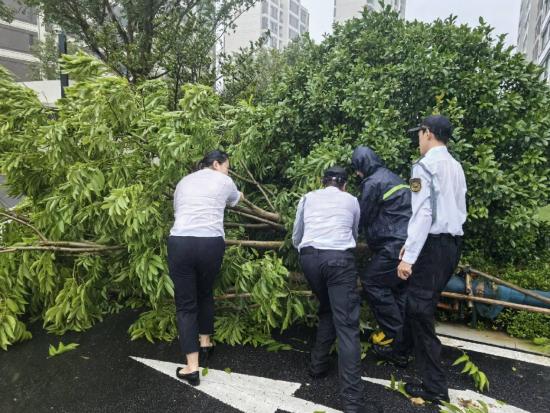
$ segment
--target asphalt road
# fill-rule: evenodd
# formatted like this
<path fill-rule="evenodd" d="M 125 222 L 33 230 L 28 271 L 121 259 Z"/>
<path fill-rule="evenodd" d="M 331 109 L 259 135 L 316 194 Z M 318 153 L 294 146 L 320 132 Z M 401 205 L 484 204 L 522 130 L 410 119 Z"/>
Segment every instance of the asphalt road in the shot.
<path fill-rule="evenodd" d="M 137 311 L 128 311 L 110 317 L 83 334 L 69 333 L 60 338 L 46 334 L 38 324 L 32 326 L 33 339 L 13 346 L 7 352 L 0 352 L 0 413 L 23 412 L 236 412 L 240 411 L 196 389 L 189 387 L 166 375 L 129 358 L 133 356 L 177 363 L 182 362 L 177 343 L 150 343 L 144 340 L 130 342 L 127 330 L 137 315 Z M 327 378 L 312 383 L 306 373 L 313 329 L 297 328 L 287 333 L 280 339 L 293 345 L 297 349 L 292 351 L 269 352 L 261 348 L 219 345 L 209 367 L 218 370 L 230 368 L 232 372 L 303 384 L 293 396 L 339 410 L 337 373 L 335 367 Z M 490 379 L 490 389 L 486 395 L 532 413 L 550 412 L 550 368 L 538 365 L 480 353 L 469 352 L 471 358 Z M 383 406 L 384 412 L 438 412 L 435 406 L 415 407 L 403 396 L 378 384 L 366 383 L 368 397 Z M 415 377 L 414 365 L 404 370 L 387 365 L 378 365 L 370 353 L 363 362 L 365 375 L 373 378 L 390 379 L 392 374 L 405 382 Z M 462 353 L 459 349 L 444 347 L 442 356 L 447 372 L 450 388 L 475 390 L 470 378 L 460 373 L 460 367 L 451 367 L 452 362 Z M 59 341 L 80 343 L 76 350 L 51 358 L 47 358 L 49 344 L 58 345 Z"/>

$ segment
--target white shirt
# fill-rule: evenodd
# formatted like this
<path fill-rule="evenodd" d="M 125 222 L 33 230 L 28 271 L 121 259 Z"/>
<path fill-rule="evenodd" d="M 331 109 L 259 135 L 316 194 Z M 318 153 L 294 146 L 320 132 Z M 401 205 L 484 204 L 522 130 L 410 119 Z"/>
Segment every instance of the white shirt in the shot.
<path fill-rule="evenodd" d="M 169 235 L 176 236 L 215 237 L 224 236 L 223 222 L 224 212 L 226 205 L 234 206 L 239 202 L 240 194 L 232 179 L 223 173 L 208 168 L 204 168 L 181 179 L 177 185 L 174 195 L 174 209 L 175 221 Z"/>
<path fill-rule="evenodd" d="M 301 198 L 297 209 L 292 238 L 293 244 L 298 250 L 309 246 L 319 249 L 344 250 L 355 247 L 360 216 L 360 209 L 358 201 L 355 197 L 335 187 L 330 186 L 323 189 L 310 192 Z"/>
<path fill-rule="evenodd" d="M 402 260 L 410 264 L 415 263 L 429 234 L 450 234 L 454 236 L 463 236 L 463 231 L 462 227 L 467 217 L 466 204 L 466 193 L 467 189 L 465 177 L 462 167 L 449 153 L 445 146 L 438 146 L 429 150 L 417 163 L 413 165 L 412 178 L 420 178 L 421 187 L 419 192 L 411 192 L 412 214 L 408 226 L 408 236 L 405 246 L 405 253 Z"/>

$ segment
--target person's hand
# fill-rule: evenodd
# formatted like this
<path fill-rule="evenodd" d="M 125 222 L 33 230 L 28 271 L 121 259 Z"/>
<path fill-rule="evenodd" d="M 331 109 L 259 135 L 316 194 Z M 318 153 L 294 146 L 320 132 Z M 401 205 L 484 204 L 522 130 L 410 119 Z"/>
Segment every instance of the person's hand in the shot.
<path fill-rule="evenodd" d="M 404 244 L 400 251 L 399 256 L 399 260 L 402 260 L 403 257 L 405 252 L 405 247 Z"/>
<path fill-rule="evenodd" d="M 412 273 L 412 265 L 404 261 L 401 261 L 397 269 L 398 277 L 403 280 L 407 280 L 410 276 Z"/>

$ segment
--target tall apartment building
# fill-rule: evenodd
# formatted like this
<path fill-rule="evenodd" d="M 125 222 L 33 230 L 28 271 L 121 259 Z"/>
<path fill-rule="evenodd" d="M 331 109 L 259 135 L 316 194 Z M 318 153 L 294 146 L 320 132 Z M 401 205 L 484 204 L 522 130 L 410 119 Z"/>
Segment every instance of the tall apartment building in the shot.
<path fill-rule="evenodd" d="M 247 47 L 249 43 L 257 41 L 265 32 L 269 31 L 270 35 L 267 45 L 274 48 L 282 49 L 293 39 L 309 30 L 309 13 L 307 9 L 301 5 L 301 0 L 263 0 L 246 12 L 241 15 L 236 21 L 236 31 L 226 34 L 221 49 L 227 54 L 238 51 L 240 48 Z"/>
<path fill-rule="evenodd" d="M 539 64 L 545 69 L 544 76 L 550 82 L 550 0 L 522 0 L 520 12 L 517 47 L 519 51 L 525 55 L 527 59 Z"/>
<path fill-rule="evenodd" d="M 6 68 L 15 75 L 16 79 L 20 81 L 30 80 L 30 75 L 29 64 L 37 60 L 31 53 L 31 46 L 38 41 L 42 41 L 45 34 L 45 30 L 40 17 L 35 9 L 22 6 L 15 0 L 4 0 L 4 4 L 15 11 L 13 21 L 10 23 L 0 20 L 0 64 Z"/>
<path fill-rule="evenodd" d="M 377 11 L 381 11 L 379 0 L 334 0 L 334 23 L 340 23 L 351 18 L 360 16 L 365 6 L 370 10 Z M 406 0 L 385 0 L 385 4 L 390 5 L 393 9 L 399 13 L 403 19 L 405 16 Z"/>

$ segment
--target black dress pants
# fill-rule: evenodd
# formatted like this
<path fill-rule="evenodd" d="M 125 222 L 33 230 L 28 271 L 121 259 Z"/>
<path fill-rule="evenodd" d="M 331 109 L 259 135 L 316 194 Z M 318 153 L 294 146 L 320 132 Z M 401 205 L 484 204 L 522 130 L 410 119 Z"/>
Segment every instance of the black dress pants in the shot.
<path fill-rule="evenodd" d="M 406 308 L 406 322 L 404 330 L 404 337 L 399 346 L 399 351 L 405 352 L 413 341 L 417 366 L 420 372 L 423 384 L 426 390 L 439 394 L 448 392 L 447 382 L 441 363 L 441 344 L 435 332 L 435 314 L 440 295 L 455 270 L 460 258 L 462 247 L 462 237 L 454 237 L 448 234 L 429 235 L 425 244 L 416 262 L 412 268 L 412 273 L 409 279 Z"/>
<path fill-rule="evenodd" d="M 392 258 L 386 251 L 381 251 L 372 256 L 365 270 L 361 276 L 361 281 L 364 293 L 378 323 L 385 336 L 396 341 L 400 339 L 403 329 L 407 286 L 407 282 L 400 279 L 397 275 L 397 267 L 400 261 L 396 258 Z"/>
<path fill-rule="evenodd" d="M 211 335 L 214 331 L 214 311 L 213 284 L 220 271 L 225 249 L 225 243 L 223 237 L 204 237 L 170 236 L 168 240 L 168 259 L 169 273 L 174 285 L 176 316 L 180 345 L 184 355 L 199 351 L 198 335 Z"/>
<path fill-rule="evenodd" d="M 311 353 L 311 368 L 313 372 L 321 372 L 328 368 L 330 348 L 338 337 L 338 367 L 342 402 L 345 412 L 355 412 L 360 410 L 364 404 L 363 385 L 361 379 L 361 356 L 359 331 L 360 297 L 356 291 L 357 283 L 357 274 L 354 254 L 349 251 L 323 250 L 306 247 L 301 250 L 300 261 L 306 278 L 308 282 L 319 301 L 319 323 L 314 347 Z"/>

